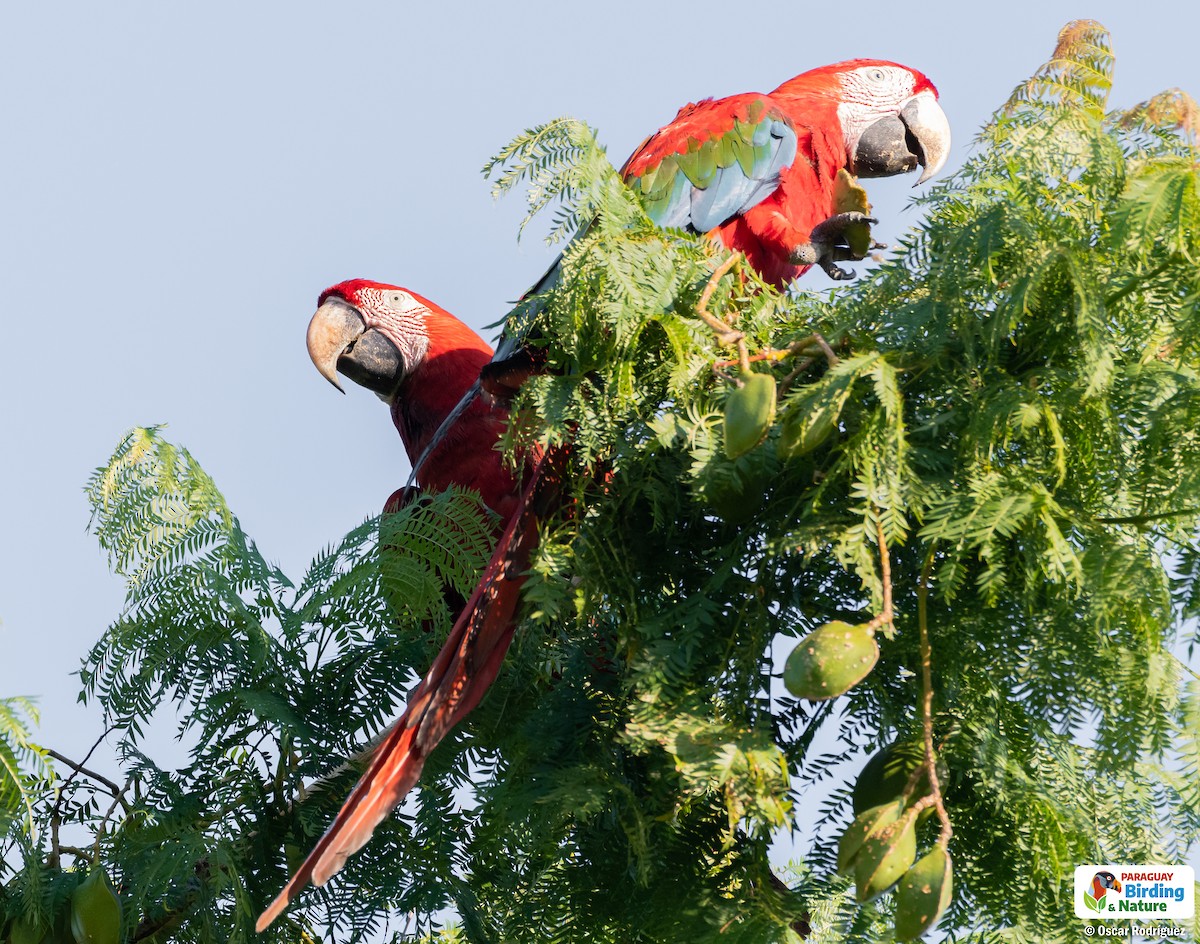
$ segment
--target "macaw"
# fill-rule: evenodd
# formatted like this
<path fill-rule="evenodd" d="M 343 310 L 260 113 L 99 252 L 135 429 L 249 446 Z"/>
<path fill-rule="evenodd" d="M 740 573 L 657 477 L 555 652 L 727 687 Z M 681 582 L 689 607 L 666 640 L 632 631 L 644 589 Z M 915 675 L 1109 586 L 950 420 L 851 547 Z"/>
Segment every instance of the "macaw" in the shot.
<path fill-rule="evenodd" d="M 839 210 L 836 194 L 840 170 L 865 178 L 892 176 L 924 167 L 914 186 L 925 182 L 942 169 L 950 153 L 950 128 L 933 83 L 920 71 L 887 60 L 857 59 L 816 68 L 789 79 L 769 94 L 747 93 L 685 105 L 673 120 L 643 141 L 621 168 L 622 177 L 640 196 L 649 217 L 658 224 L 705 235 L 744 255 L 751 266 L 768 282 L 783 290 L 815 264 L 837 281 L 852 277 L 837 262 L 860 258 L 845 245 L 847 227 L 876 221 L 860 212 Z M 469 397 L 475 397 L 481 388 L 496 397 L 510 397 L 535 365 L 525 343 L 540 308 L 536 304 L 522 307 L 520 317 L 507 319 L 493 357 Z M 526 299 L 547 291 L 558 281 L 559 259 L 525 295 Z"/>
<path fill-rule="evenodd" d="M 926 181 L 943 167 L 950 149 L 950 128 L 931 80 L 916 70 L 885 60 L 859 59 L 816 68 L 788 80 L 769 94 L 750 93 L 685 105 L 674 120 L 644 140 L 621 171 L 628 184 L 641 195 L 646 212 L 658 225 L 683 228 L 718 239 L 728 248 L 741 251 L 765 280 L 783 289 L 815 263 L 837 280 L 851 277 L 835 263 L 855 256 L 839 244 L 847 224 L 867 221 L 862 214 L 840 213 L 835 203 L 835 183 L 842 168 L 860 177 L 889 176 L 925 167 L 917 183 Z"/>
<path fill-rule="evenodd" d="M 269 925 L 309 881 L 322 886 L 415 785 L 429 751 L 479 702 L 496 675 L 512 637 L 520 588 L 536 542 L 536 521 L 556 502 L 563 461 L 561 450 L 536 458 L 519 481 L 494 447 L 507 419 L 506 398 L 530 370 L 524 342 L 536 310 L 527 308 L 521 323 L 507 323 L 495 352 L 462 322 L 421 296 L 396 286 L 353 279 L 323 292 L 308 331 L 308 350 L 319 371 L 338 388 L 337 371 L 388 400 L 419 486 L 436 490 L 453 483 L 475 488 L 505 524 L 492 558 L 429 672 L 410 696 L 406 710 L 374 751 L 368 768 L 324 836 L 256 924 L 259 932 Z M 863 177 L 894 175 L 924 166 L 919 184 L 938 172 L 949 154 L 949 128 L 932 83 L 918 71 L 880 60 L 856 60 L 818 68 L 789 80 L 769 95 L 749 94 L 686 105 L 672 121 L 641 144 L 621 170 L 655 223 L 705 234 L 742 253 L 764 279 L 782 289 L 816 263 L 835 279 L 850 277 L 836 262 L 855 257 L 843 243 L 846 226 L 871 221 L 862 213 L 838 212 L 834 187 L 841 168 Z M 526 296 L 541 294 L 558 280 L 557 262 Z M 387 503 L 393 508 L 409 491 L 402 488 Z"/>
<path fill-rule="evenodd" d="M 450 729 L 477 705 L 497 674 L 512 637 L 515 612 L 536 539 L 536 522 L 554 503 L 561 470 L 558 457 L 533 463 L 520 474 L 509 469 L 495 446 L 507 423 L 507 408 L 483 398 L 475 398 L 429 455 L 417 481 L 421 488 L 437 491 L 454 484 L 476 490 L 501 521 L 497 546 L 481 578 L 425 677 L 410 694 L 405 710 L 373 752 L 367 770 L 320 841 L 258 921 L 257 931 L 266 928 L 309 881 L 322 886 L 369 837 L 376 826 L 415 785 L 427 756 Z M 433 302 L 405 288 L 364 280 L 349 280 L 323 291 L 308 329 L 307 347 L 320 373 L 339 389 L 338 372 L 376 393 L 390 405 L 393 419 L 411 463 L 472 385 L 493 350 L 477 333 Z M 403 488 L 389 498 L 384 509 L 394 510 L 413 493 Z"/>

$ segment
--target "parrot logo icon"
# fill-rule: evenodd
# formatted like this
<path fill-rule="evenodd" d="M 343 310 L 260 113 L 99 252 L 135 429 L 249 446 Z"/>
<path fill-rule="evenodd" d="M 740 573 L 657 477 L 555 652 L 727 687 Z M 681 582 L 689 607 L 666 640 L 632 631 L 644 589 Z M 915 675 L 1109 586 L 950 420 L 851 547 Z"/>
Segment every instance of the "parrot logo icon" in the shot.
<path fill-rule="evenodd" d="M 1105 901 L 1107 890 L 1112 889 L 1118 892 L 1122 891 L 1122 886 L 1113 873 L 1105 871 L 1096 873 L 1093 878 L 1089 890 L 1085 890 L 1084 895 L 1085 904 L 1091 910 L 1099 912 L 1105 911 Z"/>

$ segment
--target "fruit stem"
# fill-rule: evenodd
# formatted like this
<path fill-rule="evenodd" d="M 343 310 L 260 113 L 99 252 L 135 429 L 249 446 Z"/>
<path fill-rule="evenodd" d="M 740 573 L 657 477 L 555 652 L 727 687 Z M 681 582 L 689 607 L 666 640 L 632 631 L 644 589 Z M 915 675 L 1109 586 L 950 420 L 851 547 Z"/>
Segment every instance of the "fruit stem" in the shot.
<path fill-rule="evenodd" d="M 869 629 L 874 630 L 884 625 L 893 626 L 894 613 L 893 606 L 890 558 L 879 509 L 873 508 L 876 525 L 877 542 L 879 548 L 882 591 L 882 611 L 867 624 Z"/>
<path fill-rule="evenodd" d="M 929 584 L 934 558 L 934 549 L 932 545 L 922 567 L 917 597 L 917 608 L 922 678 L 922 722 L 925 753 L 925 765 L 931 790 L 929 797 L 936 809 L 941 825 L 938 844 L 945 848 L 952 834 L 952 828 L 944 802 L 938 777 L 933 739 L 933 716 L 932 653 L 928 630 L 927 603 Z"/>
<path fill-rule="evenodd" d="M 707 307 L 719 282 L 734 266 L 742 257 L 740 252 L 734 252 L 727 257 L 724 262 L 713 271 L 702 293 L 696 308 L 696 315 L 704 321 L 716 334 L 719 342 L 725 344 L 733 344 L 744 339 L 744 335 L 708 312 Z"/>

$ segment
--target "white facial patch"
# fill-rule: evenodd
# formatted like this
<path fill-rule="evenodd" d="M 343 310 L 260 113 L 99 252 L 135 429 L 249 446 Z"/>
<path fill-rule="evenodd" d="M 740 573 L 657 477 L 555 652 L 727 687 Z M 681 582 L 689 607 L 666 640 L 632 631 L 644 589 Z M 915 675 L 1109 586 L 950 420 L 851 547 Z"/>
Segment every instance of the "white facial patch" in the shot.
<path fill-rule="evenodd" d="M 376 329 L 395 345 L 402 358 L 405 376 L 424 360 L 429 344 L 425 318 L 431 312 L 428 307 L 403 290 L 369 287 L 358 290 L 358 306 L 368 328 Z"/>
<path fill-rule="evenodd" d="M 869 65 L 847 71 L 840 76 L 842 90 L 837 112 L 844 134 L 847 151 L 854 154 L 860 137 L 865 130 L 881 118 L 897 114 L 905 102 L 913 96 L 915 81 L 911 71 L 893 66 Z"/>

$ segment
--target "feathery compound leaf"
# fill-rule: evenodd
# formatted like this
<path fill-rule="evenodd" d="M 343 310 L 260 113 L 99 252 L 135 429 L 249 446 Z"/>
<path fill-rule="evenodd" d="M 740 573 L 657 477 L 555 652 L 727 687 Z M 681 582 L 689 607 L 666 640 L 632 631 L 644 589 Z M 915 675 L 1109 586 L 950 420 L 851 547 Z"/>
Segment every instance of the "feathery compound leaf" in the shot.
<path fill-rule="evenodd" d="M 180 450 L 160 436 L 161 427 L 138 427 L 125 436 L 105 467 L 96 470 L 85 488 L 93 510 L 91 526 L 102 548 L 109 552 L 111 566 L 134 586 L 151 576 L 162 573 L 186 557 L 225 543 L 234 526 L 230 511 L 212 481 L 185 450 Z"/>
<path fill-rule="evenodd" d="M 552 244 L 570 236 L 597 213 L 605 203 L 620 195 L 626 195 L 625 204 L 636 206 L 609 162 L 592 129 L 584 123 L 572 118 L 561 118 L 527 130 L 485 164 L 482 171 L 485 177 L 496 175 L 491 194 L 496 199 L 526 182 L 528 211 L 519 228 L 521 233 L 536 214 L 555 201 L 562 202 L 546 240 Z"/>
<path fill-rule="evenodd" d="M 437 939 L 568 941 L 888 940 L 896 928 L 889 898 L 854 906 L 833 867 L 865 755 L 895 741 L 933 744 L 956 892 L 940 927 L 960 939 L 1074 940 L 1066 883 L 1075 864 L 1093 859 L 1180 860 L 1199 836 L 1197 694 L 1176 633 L 1200 608 L 1200 281 L 1194 152 L 1163 101 L 1131 117 L 1103 113 L 1113 61 L 1106 32 L 1088 21 L 1067 28 L 1053 59 L 997 115 L 961 171 L 922 198 L 927 216 L 869 276 L 834 293 L 777 293 L 711 242 L 652 227 L 584 125 L 564 119 L 527 132 L 487 166 L 500 192 L 528 182 L 532 211 L 550 207 L 557 236 L 586 221 L 535 304 L 547 370 L 521 387 L 503 448 L 571 443 L 563 512 L 542 522 L 512 647 L 489 695 L 428 759 L 419 787 L 330 886 L 298 900 L 275 939 L 387 933 L 392 914 L 417 913 L 421 935 L 449 908 L 463 924 Z M 140 919 L 188 941 L 234 940 L 328 823 L 369 748 L 436 654 L 454 615 L 446 600 L 473 588 L 495 527 L 474 496 L 448 492 L 362 524 L 319 554 L 296 587 L 262 556 L 193 459 L 151 430 L 133 433 L 90 484 L 96 534 L 130 584 L 127 607 L 84 662 L 83 688 L 118 725 L 128 789 L 115 801 L 94 783 L 67 788 L 55 821 L 93 837 Z M 873 633 L 879 659 L 853 688 L 819 706 L 787 693 L 778 679 L 797 640 L 835 621 Z M 726 453 L 721 436 L 733 372 L 745 365 L 714 333 L 714 320 L 737 328 L 756 377 L 779 392 L 779 411 L 755 427 L 753 448 Z M 26 841 L 18 896 L 42 929 L 79 880 Z M 190 759 L 181 770 L 161 768 L 142 753 L 146 731 L 174 708 Z M 770 852 L 782 828 L 815 839 L 786 886 Z M 913 834 L 923 851 L 938 839 L 935 817 Z M 862 867 L 866 893 L 894 876 Z M 50 806 L 34 803 L 39 835 L 49 834 Z M 703 178 L 707 159 L 697 151 L 683 170 Z"/>
<path fill-rule="evenodd" d="M 28 830 L 33 828 L 33 804 L 38 798 L 37 784 L 51 772 L 44 751 L 31 741 L 29 723 L 38 724 L 38 713 L 32 700 L 21 697 L 0 698 L 0 835 L 4 834 L 15 821 L 23 820 Z"/>
<path fill-rule="evenodd" d="M 1031 102 L 1049 103 L 1077 108 L 1098 117 L 1102 116 L 1111 86 L 1114 60 L 1110 33 L 1095 20 L 1077 20 L 1069 23 L 1061 30 L 1052 57 L 1028 80 L 1015 89 L 1004 111 L 1010 114 L 1019 110 L 1022 105 Z"/>
<path fill-rule="evenodd" d="M 1194 159 L 1166 156 L 1146 163 L 1136 169 L 1128 181 L 1120 202 L 1113 212 L 1113 239 L 1119 246 L 1148 254 L 1151 246 L 1158 246 L 1157 254 L 1163 249 L 1181 256 L 1194 265 L 1200 258 L 1200 167 Z"/>

